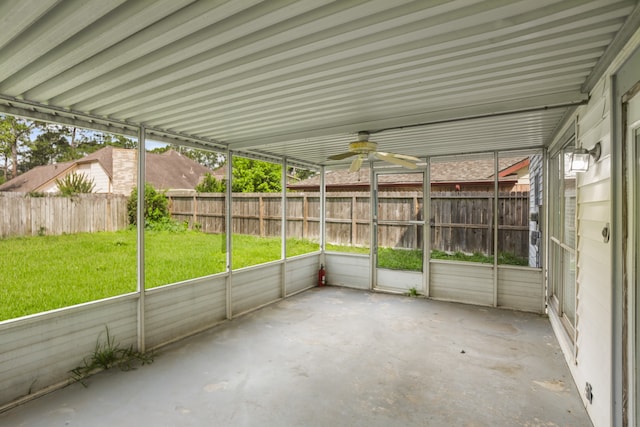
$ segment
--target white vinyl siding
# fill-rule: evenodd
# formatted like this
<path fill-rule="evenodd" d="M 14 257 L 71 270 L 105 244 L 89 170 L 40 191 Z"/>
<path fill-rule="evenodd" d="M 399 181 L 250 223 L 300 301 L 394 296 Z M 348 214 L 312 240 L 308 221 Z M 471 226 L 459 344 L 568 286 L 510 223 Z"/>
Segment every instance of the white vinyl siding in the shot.
<path fill-rule="evenodd" d="M 50 193 L 55 193 L 60 192 L 55 179 L 62 179 L 66 176 L 75 173 L 83 175 L 88 179 L 93 181 L 95 184 L 94 193 L 111 193 L 112 186 L 110 178 L 102 167 L 97 161 L 85 164 L 81 164 L 69 170 L 36 189 L 37 192 Z"/>
<path fill-rule="evenodd" d="M 538 212 L 538 221 L 529 221 L 530 236 L 535 233 L 537 237 L 535 244 L 533 240 L 529 238 L 529 266 L 534 267 L 541 267 L 541 232 L 542 204 L 543 182 L 542 178 L 543 174 L 543 160 L 542 155 L 534 155 L 530 157 L 530 167 L 529 165 L 530 177 L 529 206 L 530 212 Z"/>
<path fill-rule="evenodd" d="M 611 422 L 612 376 L 612 353 L 610 344 L 612 326 L 611 247 L 603 241 L 601 232 L 604 226 L 610 222 L 612 205 L 611 192 L 611 131 L 609 74 L 605 74 L 591 92 L 588 105 L 577 108 L 573 121 L 577 116 L 577 147 L 591 149 L 597 142 L 601 143 L 602 154 L 598 162 L 592 160 L 588 172 L 577 174 L 576 183 L 577 188 L 575 250 L 575 344 L 569 337 L 556 317 L 555 311 L 550 312 L 553 325 L 574 378 L 578 390 L 583 390 L 587 382 L 591 384 L 595 397 L 590 404 L 581 393 L 585 405 L 595 427 L 609 426 Z M 549 267 L 550 278 L 555 277 L 554 266 L 552 262 Z"/>
<path fill-rule="evenodd" d="M 602 78 L 592 91 L 589 104 L 579 110 L 577 146 L 591 149 L 597 142 L 601 143 L 602 153 L 599 162 L 592 162 L 588 172 L 579 174 L 577 179 L 578 193 L 576 245 L 576 278 L 577 298 L 576 315 L 577 347 L 575 368 L 585 380 L 577 382 L 578 390 L 584 389 L 586 380 L 592 385 L 594 393 L 598 390 L 601 397 L 586 406 L 596 427 L 609 425 L 611 414 L 610 404 L 611 394 L 611 353 L 610 346 L 602 344 L 610 342 L 612 295 L 610 283 L 612 263 L 610 245 L 603 241 L 601 233 L 603 227 L 610 222 L 611 203 L 610 158 L 611 138 L 610 121 L 610 106 L 608 78 Z"/>
<path fill-rule="evenodd" d="M 111 186 L 110 179 L 101 165 L 97 162 L 92 162 L 87 164 L 80 164 L 77 168 L 75 172 L 79 174 L 84 174 L 86 178 L 93 181 L 95 185 L 93 192 L 96 193 L 111 193 Z"/>

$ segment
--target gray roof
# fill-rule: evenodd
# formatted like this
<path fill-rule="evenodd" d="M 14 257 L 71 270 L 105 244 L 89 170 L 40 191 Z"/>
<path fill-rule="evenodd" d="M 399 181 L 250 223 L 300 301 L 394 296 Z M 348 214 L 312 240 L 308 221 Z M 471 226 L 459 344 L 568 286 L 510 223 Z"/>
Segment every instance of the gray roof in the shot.
<path fill-rule="evenodd" d="M 173 150 L 161 154 L 145 153 L 146 181 L 152 184 L 156 189 L 194 189 L 206 173 L 211 173 L 212 170 L 185 156 Z M 118 148 L 108 146 L 89 155 L 74 161 L 36 167 L 1 185 L 0 191 L 13 192 L 29 192 L 34 191 L 41 186 L 76 165 L 98 161 L 109 177 L 113 177 L 113 151 Z"/>
<path fill-rule="evenodd" d="M 7 192 L 23 192 L 25 193 L 33 191 L 48 182 L 55 178 L 65 171 L 73 167 L 77 163 L 72 161 L 49 165 L 39 166 L 32 169 L 0 185 L 0 191 Z"/>
<path fill-rule="evenodd" d="M 430 172 L 431 183 L 441 182 L 464 183 L 487 181 L 492 181 L 494 173 L 494 162 L 492 157 L 487 159 L 450 161 L 444 162 L 432 161 Z M 338 185 L 364 185 L 369 183 L 369 169 L 364 168 L 357 172 L 350 172 L 346 170 L 335 170 L 327 172 L 325 182 L 327 186 Z M 422 180 L 422 175 L 407 173 L 405 174 L 397 174 L 381 175 L 381 183 L 416 183 Z M 526 157 L 500 157 L 499 162 L 499 171 L 503 171 L 516 164 L 526 159 Z M 289 185 L 288 188 L 318 186 L 320 182 L 320 176 L 316 175 L 298 183 Z"/>
<path fill-rule="evenodd" d="M 212 170 L 185 156 L 173 150 L 170 150 L 162 154 L 146 153 L 145 159 L 146 175 L 146 181 L 158 189 L 194 189 L 206 173 L 212 173 Z"/>

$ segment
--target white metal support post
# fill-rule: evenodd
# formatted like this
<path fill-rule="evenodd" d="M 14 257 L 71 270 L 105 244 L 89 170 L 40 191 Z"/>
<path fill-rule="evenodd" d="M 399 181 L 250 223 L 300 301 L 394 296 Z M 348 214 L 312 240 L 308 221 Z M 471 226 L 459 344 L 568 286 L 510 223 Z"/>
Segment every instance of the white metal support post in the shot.
<path fill-rule="evenodd" d="M 493 258 L 493 306 L 497 308 L 498 302 L 498 253 L 499 217 L 498 213 L 499 201 L 499 171 L 498 152 L 494 152 L 494 191 L 493 214 L 493 237 Z"/>
<path fill-rule="evenodd" d="M 430 221 L 431 215 L 431 204 L 430 195 L 431 191 L 430 164 L 430 158 L 427 158 L 427 165 L 423 175 L 423 220 L 424 224 L 423 231 L 423 286 L 426 298 L 430 296 L 430 264 L 431 242 L 431 225 Z"/>
<path fill-rule="evenodd" d="M 138 150 L 137 201 L 136 217 L 137 229 L 137 282 L 138 304 L 137 326 L 138 344 L 138 351 L 142 352 L 146 352 L 145 335 L 145 255 L 144 251 L 145 247 L 144 241 L 145 233 L 145 219 L 144 215 L 145 199 L 145 154 L 146 134 L 144 124 L 139 127 Z"/>
<path fill-rule="evenodd" d="M 548 228 L 549 220 L 549 171 L 549 160 L 548 149 L 544 148 L 542 151 L 542 196 L 541 200 L 543 204 L 542 212 L 539 212 L 539 218 L 541 226 L 540 235 L 542 242 L 540 246 L 541 253 L 539 257 L 541 261 L 543 288 L 541 307 L 541 312 L 545 314 L 547 307 L 547 302 L 550 298 L 548 270 L 549 262 L 548 256 L 549 252 L 549 242 L 550 236 Z"/>
<path fill-rule="evenodd" d="M 573 326 L 574 331 L 573 336 L 573 363 L 577 365 L 578 346 L 578 342 L 577 338 L 578 334 L 578 293 L 579 289 L 578 274 L 579 265 L 575 249 L 577 248 L 577 243 L 580 239 L 578 231 L 578 223 L 579 211 L 581 203 L 580 199 L 581 195 L 580 187 L 581 185 L 581 174 L 576 174 L 575 179 L 576 193 L 575 202 L 574 217 L 573 222 L 575 226 L 574 251 L 574 264 L 575 262 L 574 279 L 575 283 L 573 296 L 573 315 L 574 319 Z M 582 145 L 580 132 L 579 120 L 580 116 L 576 113 L 575 122 L 575 147 L 578 147 Z M 565 227 L 563 227 L 563 238 L 562 243 L 566 242 L 565 238 L 566 234 Z M 563 170 L 563 177 L 566 177 L 566 172 Z M 565 212 L 563 212 L 563 219 L 565 216 Z M 563 272 L 565 267 L 563 263 Z"/>
<path fill-rule="evenodd" d="M 227 274 L 226 281 L 226 315 L 227 319 L 231 319 L 233 317 L 232 308 L 232 269 L 233 265 L 232 252 L 232 235 L 233 229 L 232 206 L 232 183 L 233 175 L 232 171 L 233 153 L 228 149 L 226 153 L 227 165 L 226 175 L 227 179 L 225 203 L 225 207 L 226 259 L 226 270 Z"/>
<path fill-rule="evenodd" d="M 325 176 L 325 168 L 323 165 L 320 169 L 320 235 L 320 248 L 321 252 L 320 261 L 322 265 L 325 265 L 326 237 L 326 199 Z"/>
<path fill-rule="evenodd" d="M 282 262 L 281 285 L 281 297 L 284 298 L 287 296 L 286 283 L 286 265 L 287 253 L 286 249 L 287 243 L 287 196 L 286 192 L 287 176 L 287 159 L 284 157 L 281 170 L 281 223 L 281 258 Z"/>
<path fill-rule="evenodd" d="M 377 206 L 378 200 L 378 188 L 376 180 L 376 176 L 372 160 L 370 160 L 369 165 L 370 179 L 369 177 L 370 187 L 370 255 L 370 272 L 371 276 L 370 281 L 370 290 L 377 288 L 377 271 L 378 249 L 377 237 L 378 219 L 378 210 Z"/>

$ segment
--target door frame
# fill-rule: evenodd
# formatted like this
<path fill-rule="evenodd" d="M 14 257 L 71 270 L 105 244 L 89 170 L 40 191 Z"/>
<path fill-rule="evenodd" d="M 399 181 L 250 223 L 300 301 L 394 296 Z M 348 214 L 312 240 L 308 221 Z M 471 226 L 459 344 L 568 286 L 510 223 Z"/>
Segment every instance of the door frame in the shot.
<path fill-rule="evenodd" d="M 638 214 L 640 210 L 640 173 L 638 166 L 640 159 L 640 109 L 636 113 L 635 117 L 630 118 L 628 106 L 631 101 L 640 102 L 640 80 L 633 87 L 622 96 L 621 101 L 622 130 L 623 178 L 623 226 L 624 230 L 623 253 L 623 332 L 623 382 L 622 386 L 623 398 L 623 425 L 635 425 L 640 418 L 640 379 L 637 370 L 640 365 L 640 313 L 638 307 L 640 303 L 640 289 L 638 289 L 640 254 L 638 247 L 640 243 L 640 228 L 637 222 Z"/>
<path fill-rule="evenodd" d="M 634 89 L 639 85 L 637 71 L 640 67 L 640 48 L 636 48 L 617 67 L 609 78 L 611 106 L 611 177 L 612 202 L 611 223 L 611 273 L 612 295 L 611 319 L 612 323 L 611 334 L 612 377 L 611 382 L 611 425 L 628 427 L 630 418 L 635 418 L 634 408 L 629 408 L 629 394 L 633 392 L 636 375 L 632 371 L 634 360 L 637 356 L 633 344 L 633 338 L 630 334 L 629 327 L 632 322 L 636 328 L 634 318 L 637 314 L 628 309 L 635 309 L 628 296 L 631 285 L 629 277 L 628 249 L 630 242 L 628 232 L 629 219 L 628 212 L 630 200 L 628 176 L 629 156 L 627 139 L 626 110 L 625 100 L 631 99 Z"/>
<path fill-rule="evenodd" d="M 427 160 L 427 166 L 412 170 L 398 169 L 388 170 L 371 168 L 371 223 L 370 221 L 371 237 L 370 251 L 371 257 L 371 289 L 375 290 L 390 291 L 401 291 L 401 288 L 393 289 L 386 287 L 380 287 L 378 284 L 378 228 L 379 224 L 378 211 L 379 192 L 378 189 L 378 178 L 382 175 L 417 174 L 422 174 L 423 217 L 422 221 L 416 221 L 422 223 L 422 239 L 423 243 L 422 248 L 423 253 L 421 277 L 419 293 L 428 297 L 429 293 L 428 281 L 429 275 L 430 247 L 430 195 L 429 169 Z"/>

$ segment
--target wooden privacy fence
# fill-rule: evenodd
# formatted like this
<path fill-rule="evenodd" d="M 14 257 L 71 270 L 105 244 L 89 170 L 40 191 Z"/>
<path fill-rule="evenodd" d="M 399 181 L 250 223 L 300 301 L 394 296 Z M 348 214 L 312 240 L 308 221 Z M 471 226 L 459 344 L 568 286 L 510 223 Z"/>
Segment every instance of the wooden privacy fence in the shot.
<path fill-rule="evenodd" d="M 493 193 L 477 192 L 433 192 L 431 196 L 431 249 L 450 251 L 493 253 Z M 380 246 L 412 249 L 422 247 L 422 225 L 402 223 L 423 220 L 423 207 L 422 192 L 389 192 L 379 194 L 378 218 L 379 222 L 378 242 Z M 326 225 L 327 241 L 334 244 L 364 246 L 369 245 L 370 209 L 369 192 L 333 192 L 326 195 Z M 267 237 L 280 235 L 282 205 L 280 193 L 235 193 L 232 200 L 233 232 Z M 529 212 L 529 192 L 499 193 L 498 206 L 498 250 L 523 257 L 528 256 Z M 212 233 L 223 233 L 225 229 L 225 195 L 220 193 L 191 193 L 169 192 L 170 208 L 174 219 L 189 222 L 190 226 Z M 320 193 L 310 192 L 306 193 L 287 193 L 287 236 L 318 241 L 320 226 Z"/>
<path fill-rule="evenodd" d="M 0 193 L 0 237 L 121 230 L 127 227 L 127 197 L 118 195 L 92 194 L 64 197 L 55 196 L 31 197 L 23 193 Z M 431 196 L 431 248 L 447 251 L 493 253 L 493 194 L 477 192 L 434 192 Z M 422 247 L 423 226 L 407 222 L 423 220 L 423 206 L 422 194 L 418 192 L 391 192 L 380 194 L 378 208 L 378 241 L 380 246 L 411 249 Z M 363 246 L 369 245 L 370 209 L 368 192 L 336 192 L 327 194 L 326 207 L 327 241 L 332 244 Z M 259 236 L 280 236 L 282 203 L 279 193 L 235 193 L 232 200 L 233 232 Z M 220 193 L 168 192 L 170 210 L 174 219 L 188 222 L 191 227 L 210 233 L 225 233 L 225 195 Z M 500 193 L 498 201 L 498 250 L 511 253 L 517 256 L 527 256 L 529 227 L 528 219 L 529 207 L 528 192 L 515 193 Z M 287 236 L 318 241 L 320 229 L 320 198 L 318 193 L 287 193 Z"/>
<path fill-rule="evenodd" d="M 479 252 L 486 254 L 494 254 L 493 232 L 494 226 L 493 216 L 494 204 L 494 193 L 472 192 L 443 192 L 431 194 L 431 234 L 432 248 L 447 251 L 459 251 L 471 253 Z M 529 192 L 503 192 L 498 194 L 498 251 L 510 253 L 520 257 L 528 257 L 529 245 Z"/>
<path fill-rule="evenodd" d="M 128 227 L 127 204 L 127 196 L 105 194 L 84 194 L 71 197 L 50 196 L 34 197 L 24 193 L 18 193 L 0 192 L 0 238 L 34 235 L 54 235 L 84 232 L 115 231 Z"/>

